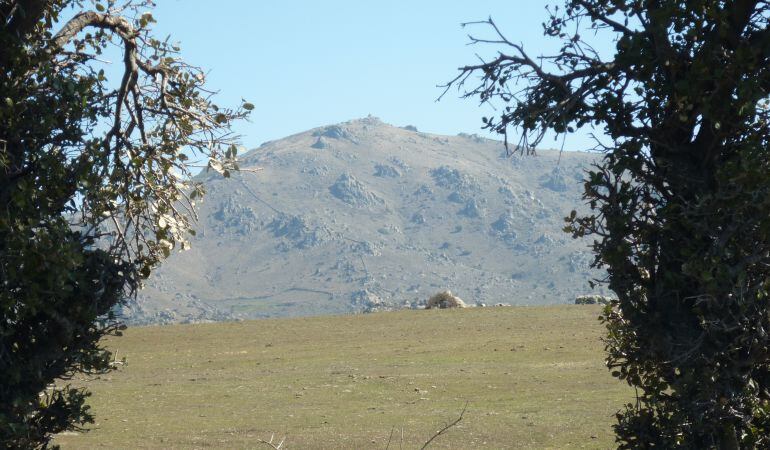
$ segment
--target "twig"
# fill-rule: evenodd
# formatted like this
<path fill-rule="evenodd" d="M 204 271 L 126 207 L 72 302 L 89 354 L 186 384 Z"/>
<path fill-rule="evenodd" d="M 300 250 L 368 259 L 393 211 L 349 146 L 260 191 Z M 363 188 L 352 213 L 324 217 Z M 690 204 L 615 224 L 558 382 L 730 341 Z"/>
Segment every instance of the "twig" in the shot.
<path fill-rule="evenodd" d="M 262 439 L 258 439 L 257 442 L 263 444 L 264 444 L 276 450 L 280 450 L 285 440 L 285 436 L 280 442 L 276 443 L 273 442 L 275 437 L 274 433 L 273 436 L 272 434 L 269 441 L 267 441 Z"/>
<path fill-rule="evenodd" d="M 441 429 L 432 436 L 430 438 L 420 449 L 423 450 L 428 447 L 431 442 L 451 428 L 458 424 L 462 420 L 468 405 L 468 401 L 466 401 L 465 405 L 458 418 L 451 422 L 447 424 Z"/>
<path fill-rule="evenodd" d="M 388 450 L 391 442 L 394 431 L 395 431 L 395 427 L 392 427 L 388 440 L 386 445 L 386 449 L 384 450 Z"/>

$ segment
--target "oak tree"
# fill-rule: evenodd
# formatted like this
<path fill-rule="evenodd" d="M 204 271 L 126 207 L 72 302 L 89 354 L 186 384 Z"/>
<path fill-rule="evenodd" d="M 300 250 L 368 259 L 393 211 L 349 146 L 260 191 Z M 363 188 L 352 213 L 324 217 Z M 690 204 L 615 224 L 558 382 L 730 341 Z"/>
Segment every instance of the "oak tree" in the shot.
<path fill-rule="evenodd" d="M 518 151 L 531 152 L 549 130 L 565 134 L 591 125 L 599 132 L 600 161 L 586 174 L 584 198 L 592 211 L 586 215 L 570 214 L 567 230 L 575 236 L 592 238 L 596 266 L 607 269 L 606 281 L 619 299 L 601 315 L 609 333 L 606 338 L 607 363 L 613 374 L 637 389 L 637 399 L 617 415 L 616 435 L 620 448 L 770 448 L 770 163 L 768 109 L 770 86 L 770 5 L 760 0 L 565 0 L 560 7 L 549 7 L 543 34 L 562 43 L 553 55 L 531 56 L 522 45 L 510 39 L 492 20 L 482 22 L 490 38 L 471 38 L 474 43 L 496 45 L 496 57 L 460 68 L 460 73 L 447 87 L 458 86 L 465 95 L 498 105 L 499 114 L 484 119 L 485 127 L 505 135 L 513 128 L 519 133 Z M 597 41 L 611 42 L 611 51 L 603 51 Z"/>
<path fill-rule="evenodd" d="M 102 373 L 112 369 L 111 354 L 99 344 L 103 336 L 120 332 L 113 308 L 134 293 L 153 268 L 175 248 L 185 247 L 195 214 L 194 201 L 204 189 L 192 179 L 196 161 L 225 175 L 235 167 L 235 137 L 229 128 L 233 120 L 243 118 L 253 106 L 245 102 L 236 109 L 218 108 L 205 86 L 205 72 L 182 61 L 175 43 L 152 36 L 152 1 L 78 0 L 0 0 L 0 446 L 11 448 L 47 447 L 53 433 L 80 428 L 93 420 L 85 401 L 88 393 L 67 383 L 74 375 Z"/>

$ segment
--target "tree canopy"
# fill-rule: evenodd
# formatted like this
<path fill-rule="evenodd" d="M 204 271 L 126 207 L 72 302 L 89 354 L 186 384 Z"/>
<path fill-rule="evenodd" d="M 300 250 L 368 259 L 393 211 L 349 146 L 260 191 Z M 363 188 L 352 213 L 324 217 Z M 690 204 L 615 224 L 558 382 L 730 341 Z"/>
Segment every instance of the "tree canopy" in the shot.
<path fill-rule="evenodd" d="M 0 443 L 9 448 L 46 447 L 53 433 L 80 428 L 93 420 L 84 401 L 89 393 L 65 384 L 74 375 L 100 373 L 111 369 L 111 354 L 98 343 L 102 336 L 120 331 L 112 309 L 136 291 L 145 277 L 172 249 L 185 247 L 195 213 L 195 198 L 203 193 L 203 187 L 191 180 L 197 162 L 226 176 L 235 166 L 237 136 L 231 133 L 230 123 L 245 116 L 253 106 L 245 102 L 236 109 L 220 108 L 212 100 L 213 93 L 205 88 L 205 72 L 182 61 L 176 43 L 152 37 L 152 1 L 0 0 L 0 254 Z M 106 54 L 117 53 L 123 59 L 110 66 L 104 58 Z"/>
<path fill-rule="evenodd" d="M 613 374 L 637 388 L 638 399 L 618 414 L 617 438 L 621 448 L 765 448 L 770 446 L 770 165 L 768 110 L 770 86 L 770 7 L 765 0 L 565 0 L 561 7 L 549 8 L 543 34 L 562 42 L 557 54 L 534 57 L 489 20 L 468 25 L 486 25 L 490 38 L 471 37 L 472 43 L 496 45 L 500 52 L 492 59 L 464 67 L 446 87 L 458 86 L 465 96 L 500 105 L 499 115 L 482 119 L 485 127 L 505 135 L 513 128 L 520 134 L 517 150 L 531 152 L 549 129 L 564 134 L 590 125 L 602 132 L 597 148 L 604 156 L 586 175 L 584 197 L 592 212 L 583 216 L 571 212 L 566 230 L 575 236 L 592 238 L 596 266 L 607 268 L 609 286 L 619 299 L 605 310 L 607 363 Z M 590 44 L 594 38 L 614 43 L 612 54 L 604 55 Z"/>

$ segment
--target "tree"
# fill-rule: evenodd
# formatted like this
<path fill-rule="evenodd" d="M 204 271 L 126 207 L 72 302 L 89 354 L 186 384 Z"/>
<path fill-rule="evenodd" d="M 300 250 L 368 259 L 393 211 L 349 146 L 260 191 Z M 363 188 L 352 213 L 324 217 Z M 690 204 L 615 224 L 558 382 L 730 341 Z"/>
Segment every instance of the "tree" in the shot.
<path fill-rule="evenodd" d="M 533 59 L 522 46 L 508 39 L 492 20 L 484 21 L 493 38 L 471 38 L 473 43 L 493 44 L 500 50 L 494 58 L 460 68 L 460 74 L 445 87 L 457 86 L 465 96 L 504 105 L 496 117 L 482 119 L 486 128 L 506 135 L 511 126 L 521 131 L 518 151 L 532 152 L 548 129 L 563 134 L 591 125 L 603 131 L 605 144 L 596 144 L 604 156 L 586 173 L 584 198 L 592 211 L 584 216 L 571 212 L 566 229 L 576 237 L 593 237 L 594 265 L 608 270 L 606 281 L 619 298 L 600 317 L 607 326 L 607 363 L 613 374 L 637 389 L 637 400 L 618 413 L 615 429 L 620 448 L 770 448 L 770 162 L 768 118 L 770 83 L 770 8 L 765 0 L 565 0 L 563 8 L 549 8 L 543 34 L 563 43 L 556 54 Z M 612 54 L 602 56 L 583 35 L 614 43 Z"/>
<path fill-rule="evenodd" d="M 151 37 L 151 1 L 79 0 L 0 0 L 0 259 L 0 443 L 7 448 L 48 447 L 53 433 L 79 429 L 93 420 L 85 402 L 88 392 L 65 384 L 74 374 L 94 374 L 111 370 L 111 354 L 98 343 L 104 335 L 119 333 L 120 326 L 112 310 L 135 292 L 153 268 L 176 247 L 187 247 L 186 237 L 195 216 L 194 199 L 203 193 L 203 187 L 191 180 L 194 165 L 188 157 L 203 158 L 207 167 L 225 175 L 234 168 L 236 136 L 230 132 L 230 122 L 244 117 L 253 106 L 245 103 L 235 110 L 218 108 L 205 88 L 205 73 L 179 59 L 177 45 Z M 123 56 L 117 68 L 108 68 L 103 55 L 112 51 Z M 108 76 L 105 71 L 119 71 L 118 79 Z"/>

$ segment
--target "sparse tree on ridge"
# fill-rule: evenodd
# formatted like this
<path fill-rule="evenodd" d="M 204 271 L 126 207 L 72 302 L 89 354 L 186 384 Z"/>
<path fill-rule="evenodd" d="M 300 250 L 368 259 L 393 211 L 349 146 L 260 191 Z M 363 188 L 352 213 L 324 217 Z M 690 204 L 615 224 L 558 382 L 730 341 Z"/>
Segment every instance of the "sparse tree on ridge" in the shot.
<path fill-rule="evenodd" d="M 194 168 L 187 159 L 193 154 L 209 168 L 226 175 L 234 168 L 236 137 L 230 132 L 231 121 L 245 117 L 252 105 L 245 103 L 236 109 L 222 109 L 213 104 L 202 71 L 181 61 L 174 43 L 151 36 L 151 1 L 76 0 L 0 0 L 0 255 L 0 446 L 7 448 L 48 447 L 53 433 L 76 429 L 93 421 L 85 402 L 88 392 L 67 386 L 66 380 L 77 374 L 100 373 L 111 369 L 111 354 L 100 346 L 99 338 L 119 331 L 110 309 L 134 293 L 153 268 L 174 249 L 187 246 L 186 237 L 194 217 L 194 199 L 204 191 L 190 179 Z M 112 46 L 119 59 L 108 67 L 102 54 Z"/>
<path fill-rule="evenodd" d="M 770 164 L 768 106 L 770 87 L 770 5 L 764 0 L 565 0 L 561 8 L 549 8 L 544 35 L 562 41 L 561 49 L 554 55 L 536 58 L 491 20 L 480 23 L 488 38 L 470 38 L 476 43 L 497 45 L 499 52 L 495 58 L 465 67 L 447 87 L 457 86 L 465 95 L 502 106 L 497 116 L 482 119 L 486 128 L 504 134 L 514 127 L 520 135 L 518 151 L 532 151 L 548 130 L 565 133 L 591 125 L 603 132 L 602 159 L 586 174 L 584 198 L 592 210 L 588 215 L 571 214 L 566 229 L 576 237 L 592 238 L 596 266 L 606 268 L 608 285 L 619 297 L 600 317 L 607 327 L 607 364 L 613 375 L 635 387 L 639 398 L 618 413 L 615 429 L 620 448 L 770 448 Z M 612 55 L 602 57 L 589 43 L 594 38 L 615 43 Z"/>

